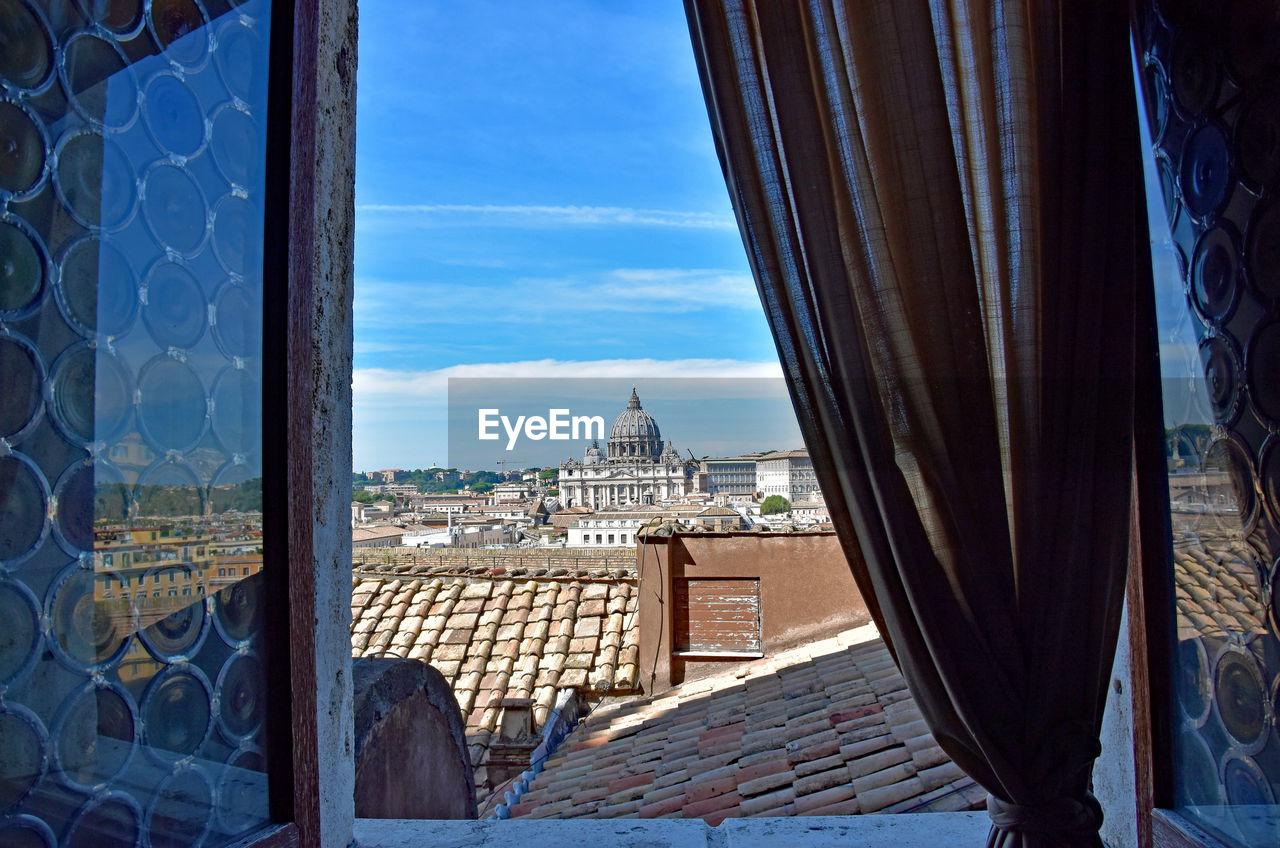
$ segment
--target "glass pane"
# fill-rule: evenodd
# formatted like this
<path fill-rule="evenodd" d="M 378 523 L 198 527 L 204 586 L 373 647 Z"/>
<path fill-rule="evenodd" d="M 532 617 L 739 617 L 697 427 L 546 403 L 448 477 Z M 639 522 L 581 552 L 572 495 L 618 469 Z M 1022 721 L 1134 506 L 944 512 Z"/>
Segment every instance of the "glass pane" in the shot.
<path fill-rule="evenodd" d="M 65 0 L 0 0 L 0 845 L 224 845 L 266 822 L 265 671 L 262 624 L 262 247 L 269 0 Z"/>
<path fill-rule="evenodd" d="M 1226 13 L 1200 4 L 1163 1 L 1144 10 L 1139 53 L 1152 155 L 1148 160 L 1171 522 L 1176 634 L 1172 668 L 1176 809 L 1233 846 L 1275 845 L 1280 828 L 1280 737 L 1276 721 L 1280 681 L 1279 585 L 1275 559 L 1280 528 L 1280 325 L 1275 319 L 1280 276 L 1280 216 L 1274 200 L 1280 168 L 1279 107 L 1273 74 L 1263 73 L 1277 37 L 1275 12 L 1259 4 L 1232 4 Z"/>

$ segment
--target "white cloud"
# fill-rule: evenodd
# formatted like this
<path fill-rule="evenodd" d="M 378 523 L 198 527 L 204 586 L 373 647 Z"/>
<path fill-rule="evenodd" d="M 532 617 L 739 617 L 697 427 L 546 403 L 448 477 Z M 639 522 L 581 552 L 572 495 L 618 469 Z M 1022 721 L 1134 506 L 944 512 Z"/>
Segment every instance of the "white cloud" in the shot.
<path fill-rule="evenodd" d="M 695 229 L 734 230 L 737 226 L 733 217 L 717 213 L 607 206 L 572 205 L 432 204 L 357 204 L 358 227 L 369 213 L 397 216 L 403 223 L 408 219 L 419 226 L 431 226 L 466 221 L 473 224 L 479 220 L 490 225 L 513 227 L 616 226 L 640 226 Z"/>
<path fill-rule="evenodd" d="M 686 378 L 780 378 L 784 375 L 778 362 L 755 362 L 727 359 L 683 359 L 679 360 L 625 359 L 578 361 L 545 359 L 460 365 L 434 370 L 398 370 L 375 368 L 356 369 L 353 376 L 353 406 L 358 410 L 375 406 L 384 408 L 427 403 L 444 405 L 446 398 L 449 378 L 560 379 L 580 378 L 628 380 Z"/>

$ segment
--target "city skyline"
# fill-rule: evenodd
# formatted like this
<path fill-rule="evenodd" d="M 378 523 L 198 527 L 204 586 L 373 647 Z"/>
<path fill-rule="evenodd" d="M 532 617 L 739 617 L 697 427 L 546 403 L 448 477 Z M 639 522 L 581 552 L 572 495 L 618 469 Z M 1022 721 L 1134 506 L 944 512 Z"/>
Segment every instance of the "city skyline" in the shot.
<path fill-rule="evenodd" d="M 425 466 L 446 453 L 445 386 L 449 377 L 617 377 L 628 380 L 677 377 L 782 377 L 713 147 L 682 6 L 674 2 L 620 8 L 604 2 L 565 2 L 529 5 L 489 2 L 452 6 L 395 2 L 362 9 L 359 79 L 355 312 L 354 451 L 355 467 Z M 408 30 L 423 35 L 411 62 L 401 50 L 382 49 Z"/>

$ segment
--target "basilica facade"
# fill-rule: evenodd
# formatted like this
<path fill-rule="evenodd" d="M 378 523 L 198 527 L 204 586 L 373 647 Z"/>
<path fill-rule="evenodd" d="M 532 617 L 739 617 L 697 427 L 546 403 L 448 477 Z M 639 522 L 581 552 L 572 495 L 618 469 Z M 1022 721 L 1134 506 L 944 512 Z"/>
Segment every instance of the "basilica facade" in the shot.
<path fill-rule="evenodd" d="M 587 449 L 581 462 L 571 458 L 559 466 L 560 501 L 566 506 L 584 506 L 596 509 L 611 506 L 651 504 L 684 496 L 693 490 L 693 463 L 681 459 L 670 441 L 663 442 L 657 422 L 641 405 L 634 388 L 627 406 L 614 422 L 606 449 L 602 450 L 596 441 Z"/>

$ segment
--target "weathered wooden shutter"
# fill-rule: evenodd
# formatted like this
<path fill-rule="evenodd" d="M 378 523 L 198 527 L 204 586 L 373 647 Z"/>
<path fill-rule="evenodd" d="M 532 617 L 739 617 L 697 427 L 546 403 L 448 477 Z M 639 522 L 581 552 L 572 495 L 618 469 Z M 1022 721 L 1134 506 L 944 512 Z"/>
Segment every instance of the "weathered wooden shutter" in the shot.
<path fill-rule="evenodd" d="M 758 654 L 762 652 L 759 585 L 759 579 L 677 579 L 674 586 L 674 604 L 675 648 L 677 653 L 706 654 Z"/>

